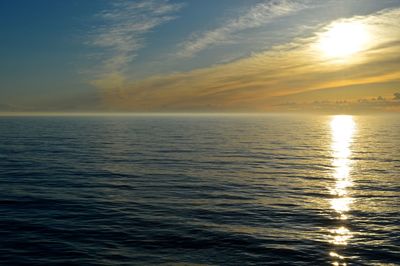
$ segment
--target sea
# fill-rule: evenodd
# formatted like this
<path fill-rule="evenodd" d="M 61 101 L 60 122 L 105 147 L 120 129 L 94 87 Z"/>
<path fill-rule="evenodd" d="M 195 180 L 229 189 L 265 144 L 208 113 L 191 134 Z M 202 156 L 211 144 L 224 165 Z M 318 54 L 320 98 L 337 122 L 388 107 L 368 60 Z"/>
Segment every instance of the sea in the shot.
<path fill-rule="evenodd" d="M 400 115 L 367 115 L 213 114 L 173 115 L 144 114 L 140 115 L 78 115 L 0 116 L 0 265 L 271 265 L 400 265 Z"/>

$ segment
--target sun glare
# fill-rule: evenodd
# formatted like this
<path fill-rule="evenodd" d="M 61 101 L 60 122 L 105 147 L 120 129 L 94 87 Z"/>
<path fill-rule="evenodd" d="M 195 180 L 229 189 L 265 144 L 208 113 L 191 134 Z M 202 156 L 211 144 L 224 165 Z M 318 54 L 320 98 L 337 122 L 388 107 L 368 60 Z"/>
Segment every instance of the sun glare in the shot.
<path fill-rule="evenodd" d="M 361 23 L 355 22 L 341 22 L 333 25 L 325 32 L 320 35 L 319 47 L 320 49 L 326 57 L 343 59 L 348 57 L 365 49 L 367 44 L 369 40 L 369 34 L 367 30 L 366 26 Z"/>
<path fill-rule="evenodd" d="M 352 116 L 344 115 L 338 115 L 333 117 L 330 124 L 331 128 L 332 140 L 331 148 L 332 154 L 332 164 L 333 170 L 332 174 L 334 182 L 329 189 L 332 196 L 330 200 L 331 208 L 335 213 L 336 220 L 344 222 L 337 222 L 334 227 L 330 231 L 330 241 L 333 245 L 330 255 L 332 258 L 332 265 L 347 265 L 345 262 L 345 257 L 338 253 L 340 250 L 335 247 L 348 245 L 349 241 L 353 237 L 353 233 L 346 227 L 348 218 L 348 212 L 350 212 L 353 201 L 350 190 L 353 184 L 351 176 L 352 165 L 351 152 L 352 154 L 351 148 L 353 140 L 353 136 L 356 130 L 356 125 Z"/>

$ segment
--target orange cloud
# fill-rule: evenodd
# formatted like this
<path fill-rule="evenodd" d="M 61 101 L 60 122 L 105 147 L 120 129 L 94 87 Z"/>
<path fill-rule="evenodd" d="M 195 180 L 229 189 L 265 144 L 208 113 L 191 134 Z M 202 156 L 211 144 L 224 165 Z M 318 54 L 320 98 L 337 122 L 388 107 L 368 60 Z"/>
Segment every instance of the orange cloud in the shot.
<path fill-rule="evenodd" d="M 294 95 L 303 92 L 332 88 L 350 87 L 354 85 L 391 82 L 400 82 L 400 27 L 400 9 L 393 9 L 362 17 L 356 17 L 344 20 L 349 22 L 355 21 L 364 25 L 373 37 L 370 43 L 361 51 L 344 60 L 331 59 L 323 57 L 317 46 L 320 36 L 330 25 L 344 21 L 335 21 L 328 25 L 322 26 L 311 36 L 296 39 L 289 43 L 275 47 L 268 51 L 253 55 L 247 58 L 228 63 L 190 71 L 161 76 L 155 76 L 123 86 L 116 84 L 117 90 L 107 90 L 104 94 L 104 102 L 114 109 L 128 111 L 191 111 L 196 110 L 229 111 L 234 110 L 247 111 L 268 109 L 276 99 L 276 96 Z"/>

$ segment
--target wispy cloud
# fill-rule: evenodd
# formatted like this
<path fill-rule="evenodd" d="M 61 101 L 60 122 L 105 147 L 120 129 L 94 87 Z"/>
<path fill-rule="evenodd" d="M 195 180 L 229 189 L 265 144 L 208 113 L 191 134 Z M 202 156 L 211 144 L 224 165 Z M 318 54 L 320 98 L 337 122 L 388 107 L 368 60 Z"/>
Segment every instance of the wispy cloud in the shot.
<path fill-rule="evenodd" d="M 108 88 L 122 85 L 124 81 L 124 72 L 127 65 L 132 62 L 137 55 L 139 50 L 145 46 L 145 35 L 157 27 L 176 18 L 175 14 L 182 8 L 183 4 L 171 3 L 167 0 L 146 0 L 138 1 L 118 0 L 111 3 L 111 7 L 96 15 L 101 19 L 101 25 L 95 30 L 94 35 L 89 44 L 102 50 L 101 66 L 93 83 L 98 86 Z"/>
<path fill-rule="evenodd" d="M 289 43 L 277 46 L 270 50 L 228 63 L 181 73 L 161 76 L 155 76 L 135 83 L 128 86 L 122 95 L 111 92 L 106 97 L 108 103 L 115 108 L 122 110 L 152 111 L 157 110 L 225 110 L 266 110 L 276 102 L 277 97 L 285 101 L 285 97 L 304 92 L 311 92 L 327 89 L 331 90 L 375 84 L 374 91 L 387 84 L 398 84 L 400 80 L 400 42 L 399 38 L 400 8 L 390 10 L 386 10 L 366 16 L 359 16 L 346 19 L 345 21 L 363 23 L 368 27 L 373 37 L 373 42 L 366 50 L 354 55 L 345 63 L 338 63 L 333 60 L 329 60 L 321 56 L 321 52 L 315 46 L 321 33 L 328 29 L 329 25 L 317 25 L 314 34 L 293 40 Z M 392 93 L 388 88 L 382 96 Z M 344 22 L 342 19 L 331 23 Z"/>
<path fill-rule="evenodd" d="M 222 25 L 213 29 L 201 33 L 197 33 L 193 35 L 187 40 L 180 45 L 180 51 L 178 52 L 178 56 L 183 57 L 190 57 L 206 49 L 211 46 L 223 43 L 229 41 L 234 34 L 245 30 L 257 28 L 265 25 L 269 23 L 273 20 L 280 17 L 289 15 L 305 8 L 305 1 L 302 2 L 289 0 L 270 0 L 260 3 L 252 7 L 243 14 L 237 18 L 228 20 Z"/>

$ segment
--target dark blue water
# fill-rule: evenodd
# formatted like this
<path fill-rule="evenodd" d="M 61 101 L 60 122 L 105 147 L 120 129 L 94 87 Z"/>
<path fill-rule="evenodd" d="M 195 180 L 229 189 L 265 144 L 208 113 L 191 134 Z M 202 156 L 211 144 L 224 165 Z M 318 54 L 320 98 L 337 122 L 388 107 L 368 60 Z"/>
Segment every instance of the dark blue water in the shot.
<path fill-rule="evenodd" d="M 93 117 L 0 117 L 0 265 L 292 265 L 400 265 L 400 118 L 396 116 L 356 116 L 352 117 L 267 115 L 263 116 L 115 116 Z"/>

